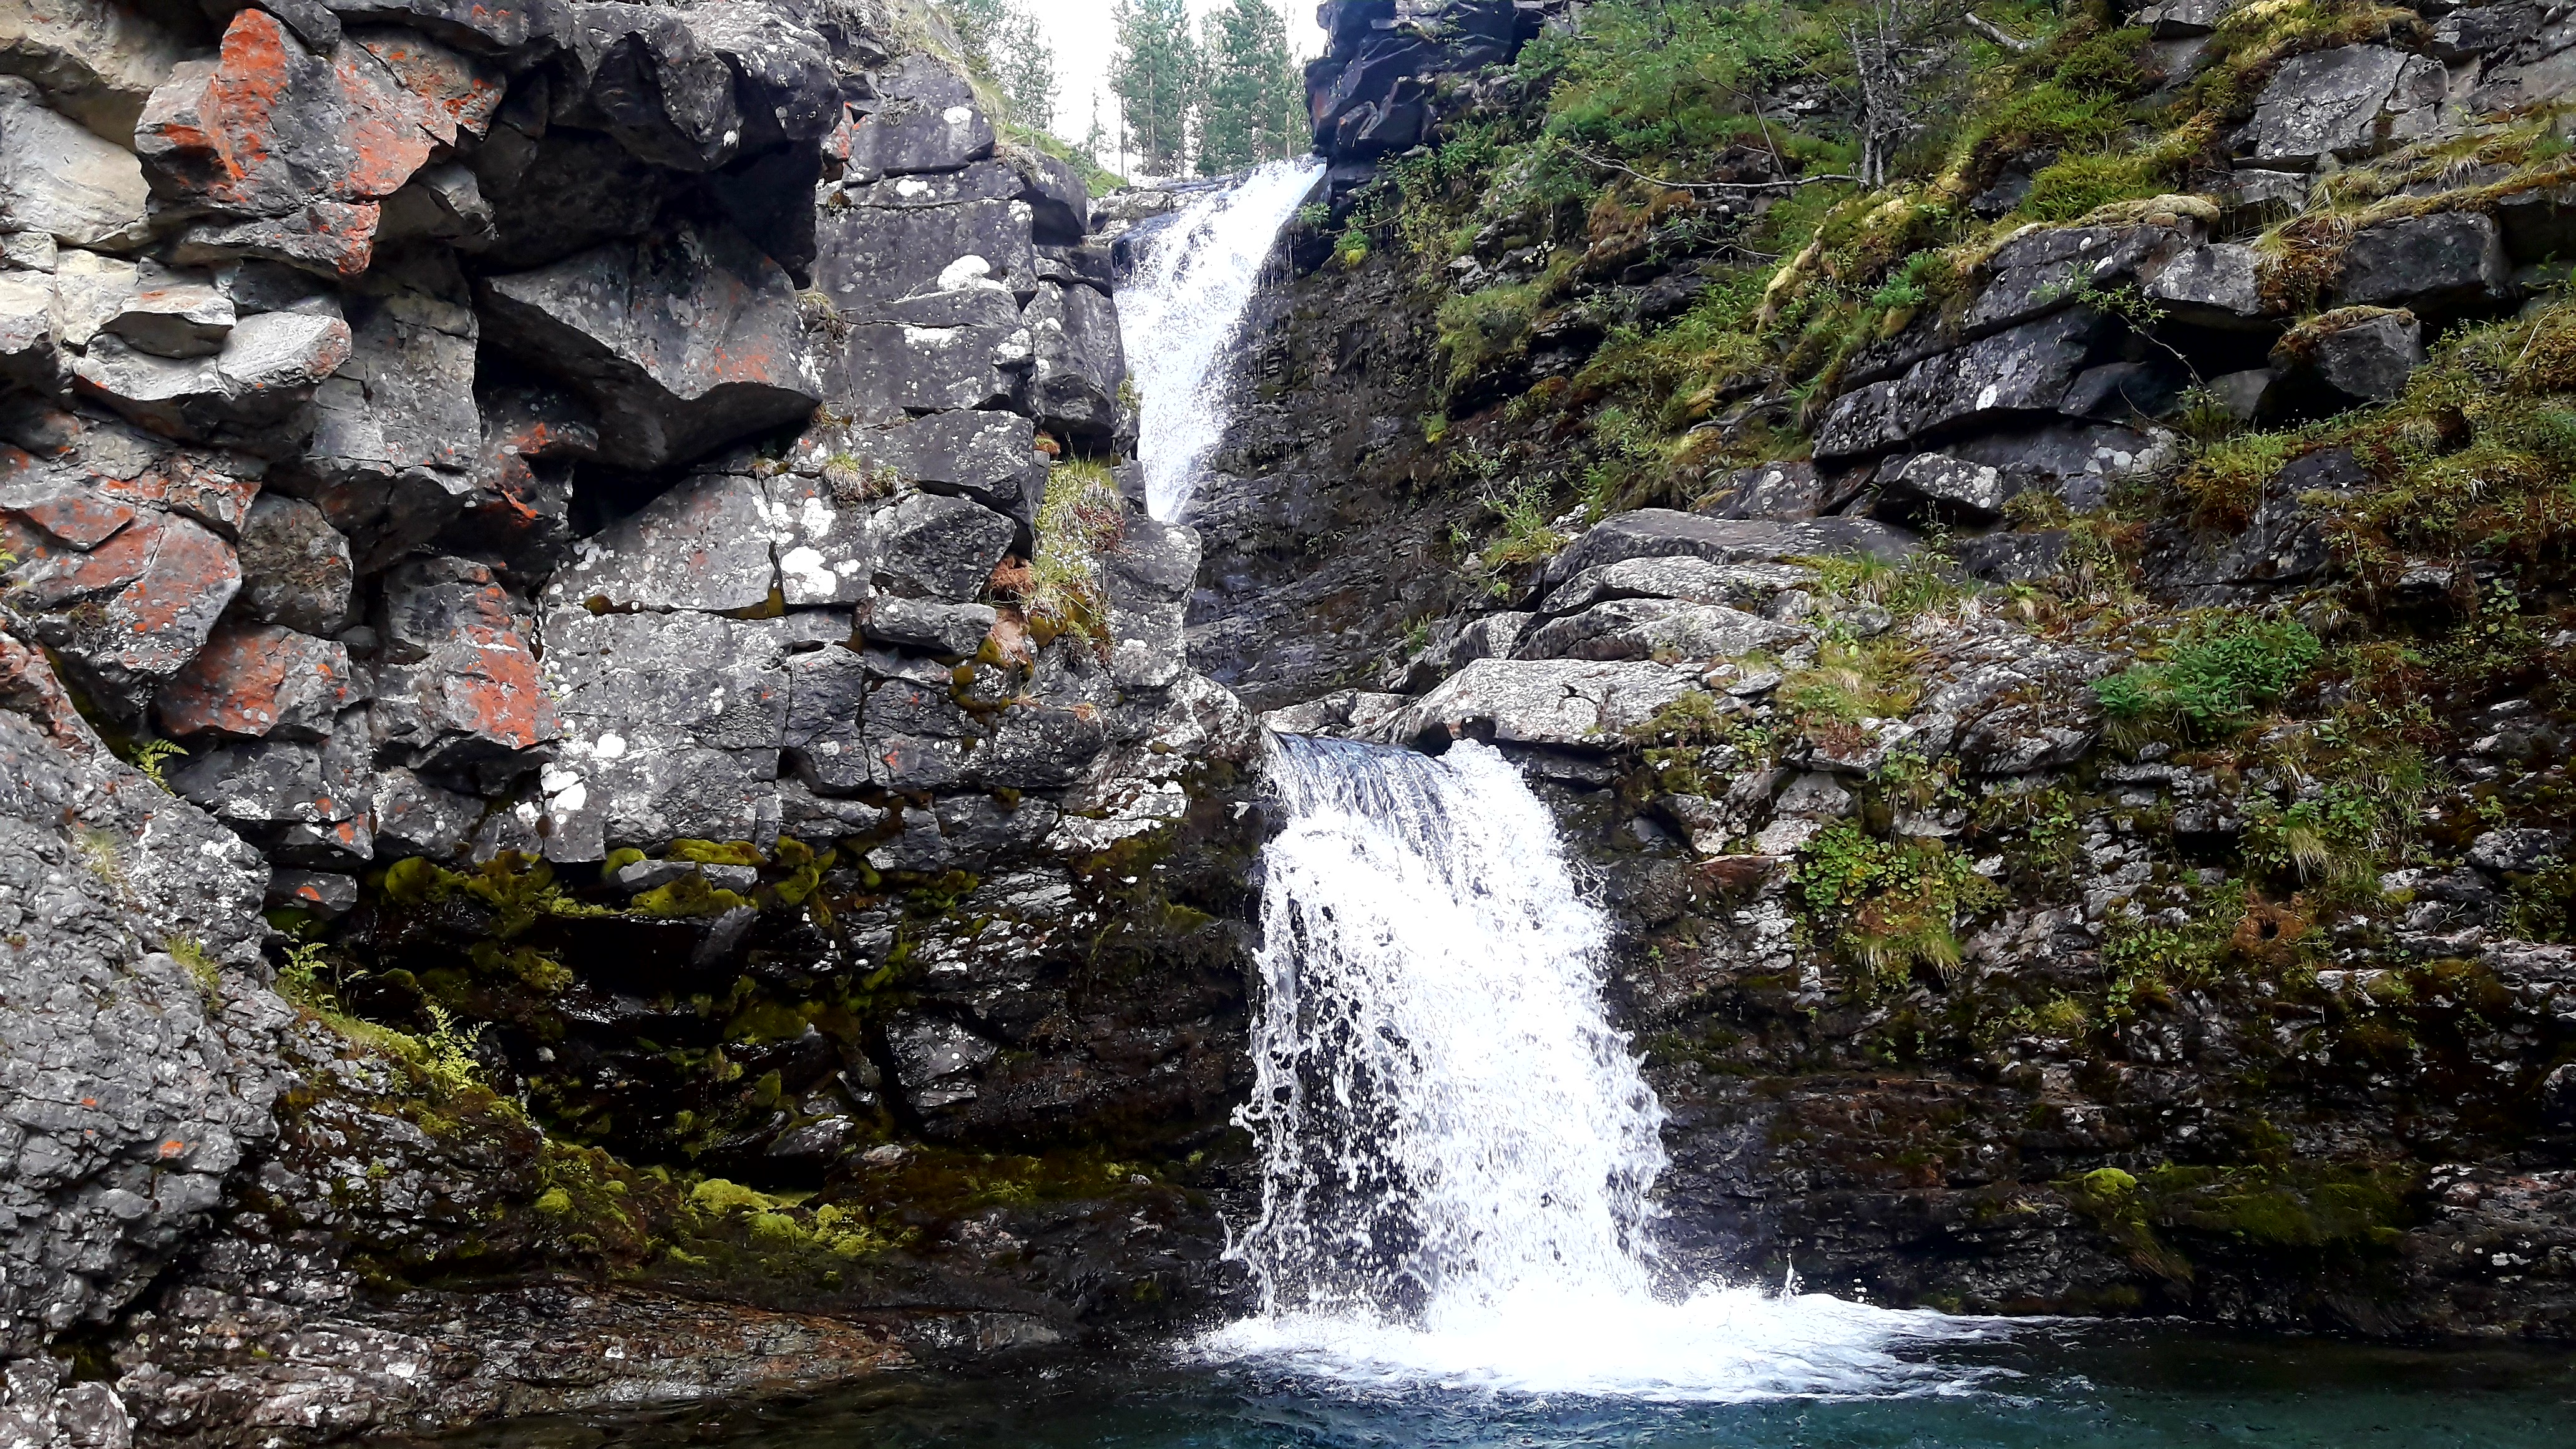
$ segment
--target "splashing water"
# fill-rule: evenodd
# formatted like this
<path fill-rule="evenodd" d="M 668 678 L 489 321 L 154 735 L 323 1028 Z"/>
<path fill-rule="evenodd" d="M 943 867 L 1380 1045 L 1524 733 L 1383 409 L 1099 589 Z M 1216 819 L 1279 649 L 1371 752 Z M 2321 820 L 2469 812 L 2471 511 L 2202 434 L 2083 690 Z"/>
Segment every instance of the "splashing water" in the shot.
<path fill-rule="evenodd" d="M 1733 1286 L 1659 1296 L 1649 1235 L 1663 1112 L 1600 999 L 1608 921 L 1578 894 L 1549 811 L 1497 751 L 1465 741 L 1438 759 L 1346 741 L 1281 738 L 1269 767 L 1288 824 L 1265 850 L 1263 1005 L 1255 1036 L 1257 1090 L 1238 1117 L 1262 1145 L 1264 1209 L 1234 1247 L 1261 1291 L 1262 1311 L 1201 1341 L 1209 1356 L 1262 1359 L 1347 1382 L 1698 1400 L 1936 1391 L 1960 1378 L 1895 1356 L 1901 1346 L 1991 1331 L 1963 1320 Z"/>
<path fill-rule="evenodd" d="M 1222 439 L 1232 378 L 1226 367 L 1272 247 L 1324 168 L 1319 160 L 1273 162 L 1250 173 L 1240 184 L 1193 202 L 1151 242 L 1134 276 L 1117 290 L 1118 311 L 1141 406 L 1140 453 L 1152 517 L 1179 522 L 1197 493 L 1204 468 Z"/>

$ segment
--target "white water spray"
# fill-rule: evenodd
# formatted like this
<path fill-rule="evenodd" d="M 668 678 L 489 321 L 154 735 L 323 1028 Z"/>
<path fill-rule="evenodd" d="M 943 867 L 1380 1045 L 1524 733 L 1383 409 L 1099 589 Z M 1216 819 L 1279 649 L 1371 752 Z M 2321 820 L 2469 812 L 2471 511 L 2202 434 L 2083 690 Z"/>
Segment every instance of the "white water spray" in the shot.
<path fill-rule="evenodd" d="M 1288 823 L 1265 851 L 1262 1015 L 1254 1039 L 1258 1086 L 1240 1119 L 1259 1139 L 1265 1171 L 1263 1211 L 1234 1247 L 1261 1291 L 1261 1312 L 1204 1340 L 1211 1355 L 1269 1360 L 1348 1382 L 1716 1400 L 1931 1390 L 1957 1377 L 1897 1358 L 1899 1345 L 1977 1331 L 1960 1320 L 1739 1287 L 1656 1292 L 1648 1192 L 1664 1167 L 1661 1109 L 1600 998 L 1608 921 L 1578 895 L 1549 811 L 1497 751 L 1463 742 L 1439 759 L 1343 741 L 1284 738 L 1271 753 L 1271 779 Z"/>
<path fill-rule="evenodd" d="M 1189 508 L 1226 425 L 1232 379 L 1227 366 L 1275 241 L 1322 172 L 1322 162 L 1311 159 L 1265 164 L 1231 189 L 1210 193 L 1190 205 L 1152 240 L 1133 277 L 1116 292 L 1121 325 L 1141 406 L 1140 449 L 1150 512 L 1157 520 L 1180 521 Z"/>

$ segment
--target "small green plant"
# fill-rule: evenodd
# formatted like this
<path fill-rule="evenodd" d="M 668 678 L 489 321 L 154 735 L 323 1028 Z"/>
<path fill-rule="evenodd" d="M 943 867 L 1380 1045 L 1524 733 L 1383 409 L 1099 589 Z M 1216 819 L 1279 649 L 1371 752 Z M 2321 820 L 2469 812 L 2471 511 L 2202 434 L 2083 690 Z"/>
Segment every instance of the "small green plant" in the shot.
<path fill-rule="evenodd" d="M 181 936 L 170 938 L 164 945 L 164 951 L 188 971 L 209 1005 L 221 1004 L 221 986 L 220 967 L 201 941 L 193 937 Z"/>
<path fill-rule="evenodd" d="M 2195 738 L 2221 738 L 2249 725 L 2259 707 L 2275 702 L 2303 681 L 2323 656 L 2323 646 L 2314 633 L 2295 620 L 2247 621 L 2185 642 L 2163 664 L 2140 664 L 2094 685 L 2096 696 L 2112 719 L 2134 729 L 2172 728 Z"/>
<path fill-rule="evenodd" d="M 143 743 L 134 749 L 130 763 L 154 784 L 166 790 L 170 788 L 164 774 L 169 760 L 186 758 L 187 752 L 184 747 L 166 740 L 153 740 Z"/>
<path fill-rule="evenodd" d="M 1490 578 L 1496 595 L 1509 593 L 1508 575 L 1519 568 L 1554 556 L 1570 542 L 1568 536 L 1554 527 L 1547 488 L 1537 481 L 1524 481 L 1511 489 L 1486 495 L 1483 505 L 1502 523 L 1501 535 L 1477 554 L 1477 569 Z"/>
<path fill-rule="evenodd" d="M 1047 497 L 1038 522 L 1038 543 L 1020 599 L 1034 638 L 1042 645 L 1066 633 L 1090 642 L 1105 658 L 1112 645 L 1106 577 L 1099 559 L 1124 542 L 1126 505 L 1108 468 L 1097 463 L 1058 464 L 1050 473 Z"/>
<path fill-rule="evenodd" d="M 1828 933 L 1838 953 L 1862 968 L 1865 994 L 1903 988 L 1917 966 L 1930 967 L 1947 978 L 1963 964 L 1956 927 L 1964 920 L 2000 907 L 2007 900 L 2001 888 L 1977 873 L 1941 839 L 1909 838 L 1892 842 L 1877 840 L 1850 821 L 1830 825 L 1798 857 L 1791 876 L 1813 919 Z"/>
<path fill-rule="evenodd" d="M 422 1003 L 432 1029 L 426 1036 L 419 1038 L 422 1054 L 419 1065 L 440 1088 L 451 1094 L 485 1086 L 476 1052 L 484 1026 L 462 1027 L 445 1007 L 433 1000 Z"/>

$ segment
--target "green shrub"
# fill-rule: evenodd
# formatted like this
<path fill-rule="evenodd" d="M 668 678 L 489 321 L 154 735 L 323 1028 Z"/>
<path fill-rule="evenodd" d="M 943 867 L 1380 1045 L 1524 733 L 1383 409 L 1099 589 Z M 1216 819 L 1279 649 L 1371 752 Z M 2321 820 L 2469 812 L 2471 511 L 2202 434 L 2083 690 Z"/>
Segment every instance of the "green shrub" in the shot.
<path fill-rule="evenodd" d="M 2105 711 L 2116 721 L 2139 726 L 2173 728 L 2197 738 L 2215 738 L 2230 734 L 2250 723 L 2257 709 L 2281 698 L 2300 683 L 2323 657 L 2323 645 L 2309 629 L 2293 620 L 2242 622 L 2213 635 L 2180 645 L 2168 663 L 2138 665 L 2093 686 Z"/>

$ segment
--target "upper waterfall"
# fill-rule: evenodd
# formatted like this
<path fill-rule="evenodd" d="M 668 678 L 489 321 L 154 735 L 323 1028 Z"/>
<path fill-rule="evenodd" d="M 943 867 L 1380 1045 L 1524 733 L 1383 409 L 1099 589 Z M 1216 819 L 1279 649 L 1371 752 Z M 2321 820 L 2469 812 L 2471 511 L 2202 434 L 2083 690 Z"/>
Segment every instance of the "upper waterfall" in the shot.
<path fill-rule="evenodd" d="M 1152 239 L 1131 278 L 1117 292 L 1118 311 L 1141 404 L 1140 449 L 1150 513 L 1161 521 L 1180 521 L 1198 491 L 1203 469 L 1223 437 L 1231 378 L 1226 367 L 1275 241 L 1315 184 L 1323 163 L 1310 159 L 1270 163 L 1248 174 L 1238 185 L 1199 198 Z"/>
<path fill-rule="evenodd" d="M 1261 1292 L 1261 1313 L 1210 1337 L 1210 1352 L 1276 1359 L 1339 1378 L 1698 1399 L 1883 1391 L 1931 1384 L 1933 1373 L 1890 1352 L 1905 1342 L 1978 1332 L 1965 1321 L 1738 1287 L 1659 1285 L 1650 1190 L 1665 1166 L 1662 1110 L 1602 999 L 1609 921 L 1580 894 L 1549 811 L 1498 751 L 1467 741 L 1439 758 L 1351 742 L 1290 737 L 1273 749 L 1269 778 L 1287 823 L 1265 850 L 1255 1094 L 1239 1118 L 1258 1138 L 1264 1170 L 1263 1211 L 1233 1246 Z"/>

